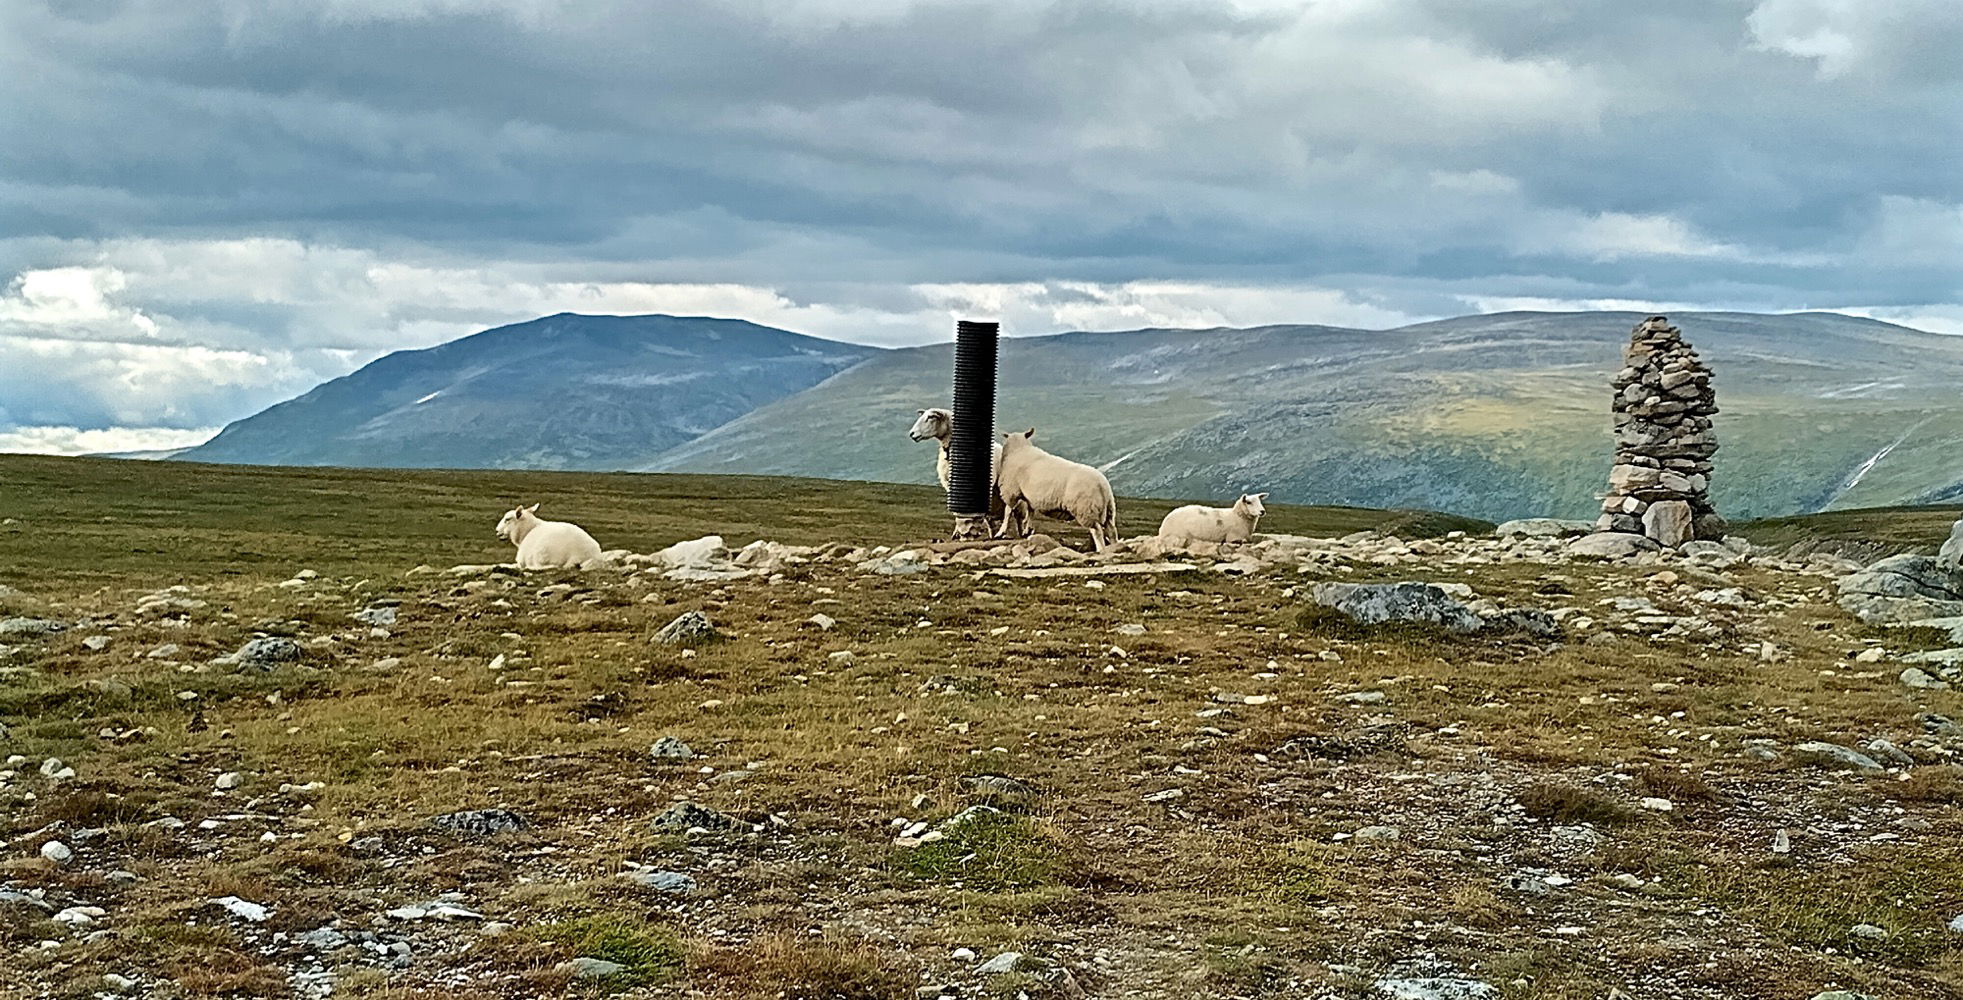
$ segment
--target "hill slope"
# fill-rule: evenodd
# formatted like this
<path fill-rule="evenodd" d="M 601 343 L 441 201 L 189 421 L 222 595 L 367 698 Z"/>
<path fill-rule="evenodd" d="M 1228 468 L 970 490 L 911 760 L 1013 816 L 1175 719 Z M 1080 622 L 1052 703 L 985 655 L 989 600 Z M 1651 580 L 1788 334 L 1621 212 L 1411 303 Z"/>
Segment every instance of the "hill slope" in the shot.
<path fill-rule="evenodd" d="M 1119 493 L 1222 497 L 1260 487 L 1293 502 L 1425 507 L 1496 519 L 1531 514 L 1592 516 L 1610 457 L 1607 384 L 1638 313 L 1504 313 L 1371 331 L 1312 326 L 1084 333 L 1003 341 L 999 428 L 1039 427 L 1038 440 L 1059 453 L 1106 467 Z M 1729 516 L 1744 517 L 1859 506 L 1938 502 L 1963 496 L 1963 401 L 1963 340 L 1836 314 L 1683 313 L 1671 318 L 1714 367 L 1721 406 L 1715 497 Z M 944 345 L 885 352 L 806 391 L 775 402 L 664 454 L 647 468 L 932 482 L 931 446 L 909 444 L 903 435 L 917 407 L 946 404 L 951 347 Z"/>
<path fill-rule="evenodd" d="M 209 442 L 176 456 L 189 461 L 305 465 L 615 469 L 640 464 L 729 420 L 803 388 L 880 351 L 876 348 L 837 343 L 735 320 L 657 316 L 616 317 L 563 314 L 483 332 L 426 350 L 398 352 L 227 427 Z"/>

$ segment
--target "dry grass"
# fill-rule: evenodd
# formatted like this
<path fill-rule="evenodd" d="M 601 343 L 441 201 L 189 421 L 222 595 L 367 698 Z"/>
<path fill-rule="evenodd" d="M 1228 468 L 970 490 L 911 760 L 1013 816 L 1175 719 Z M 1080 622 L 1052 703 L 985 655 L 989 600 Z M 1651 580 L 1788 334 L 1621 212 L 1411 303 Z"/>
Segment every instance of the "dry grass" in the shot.
<path fill-rule="evenodd" d="M 0 880 L 105 905 L 113 938 L 90 946 L 33 911 L 0 905 L 0 959 L 22 970 L 0 996 L 84 995 L 110 970 L 211 995 L 283 996 L 303 953 L 269 938 L 328 924 L 421 936 L 408 970 L 345 955 L 345 995 L 528 997 L 568 991 L 553 965 L 577 954 L 628 957 L 634 981 L 570 989 L 716 998 L 905 996 L 928 981 L 1033 997 L 1347 995 L 1417 954 L 1436 954 L 1518 996 L 1598 999 L 1605 986 L 1767 1000 L 1853 983 L 1877 995 L 1958 996 L 1960 950 L 1940 926 L 1962 909 L 1963 861 L 1939 845 L 1963 832 L 1955 767 L 1915 767 L 1905 781 L 1840 776 L 1747 755 L 1747 741 L 1920 736 L 1922 710 L 1963 716 L 1958 692 L 1916 695 L 1844 662 L 1864 633 L 1805 582 L 1741 569 L 1737 586 L 1798 594 L 1791 610 L 1699 643 L 1631 638 L 1610 647 L 1355 630 L 1282 596 L 1301 576 L 1114 578 L 1104 588 L 942 573 L 879 579 L 824 565 L 718 586 L 592 576 L 461 579 L 405 571 L 503 557 L 475 508 L 526 493 L 605 513 L 605 532 L 641 548 L 710 532 L 798 541 L 835 533 L 894 543 L 941 524 L 932 504 L 907 488 L 758 482 L 713 507 L 666 477 L 167 469 L 141 475 L 213 477 L 206 492 L 110 483 L 127 465 L 51 462 L 0 484 L 0 504 L 55 535 L 0 539 L 26 553 L 1 580 L 27 594 L 1 611 L 95 622 L 34 646 L 30 673 L 0 683 L 8 753 L 70 761 L 80 779 L 56 786 L 31 773 L 0 788 L 0 833 L 13 841 L 51 823 L 106 829 L 68 870 L 43 864 L 26 841 L 0 868 Z M 1703 580 L 1669 588 L 1620 566 L 1355 566 L 1339 578 L 1460 580 L 1507 606 L 1582 608 L 1631 592 L 1677 607 Z M 764 836 L 693 840 L 653 833 L 647 820 L 680 797 L 774 826 Z M 491 939 L 464 925 L 397 928 L 382 911 L 445 891 L 516 930 Z M 265 672 L 206 666 L 258 631 L 288 631 L 311 643 L 302 663 Z M 1010 812 L 922 850 L 893 847 L 894 818 L 937 821 L 983 801 Z M 433 814 L 490 805 L 523 812 L 528 833 L 476 842 L 432 829 Z M 209 606 L 180 628 L 133 614 L 136 596 L 183 581 Z M 728 637 L 689 656 L 647 638 L 682 610 L 704 610 Z M 1028 952 L 1031 968 L 987 984 L 947 957 L 954 947 Z M 628 861 L 693 873 L 698 893 L 660 898 L 617 877 Z M 200 901 L 224 893 L 278 901 L 265 927 L 231 926 Z M 400 600 L 401 622 L 379 638 L 347 616 L 378 597 Z M 1521 872 L 1566 874 L 1578 884 L 1543 897 L 1506 881 Z M 301 516 L 307 501 L 373 495 L 336 522 Z M 680 766 L 647 758 L 658 736 L 683 738 L 701 757 Z M 1033 791 L 1001 800 L 963 781 L 979 774 L 1015 778 Z M 1303 526 L 1350 530 L 1366 512 L 1297 512 Z M 1400 826 L 1399 841 L 1360 845 L 1335 838 L 1376 823 Z M 1884 946 L 1850 946 L 1846 921 L 1889 927 Z M 1580 847 L 1550 831 L 1591 823 L 1607 840 Z M 363 541 L 392 517 L 407 525 L 392 547 Z M 1763 639 L 1789 654 L 1769 664 L 1739 647 Z M 1634 808 L 1645 794 L 1681 804 L 1665 817 Z M 54 499 L 49 470 L 75 469 L 67 498 Z M 141 655 L 164 641 L 185 647 L 175 664 Z M 1796 831 L 1789 857 L 1765 849 L 1779 828 Z M 244 789 L 214 795 L 222 771 L 247 774 Z M 322 577 L 300 589 L 276 586 L 304 566 Z M 142 875 L 130 888 L 102 880 L 111 866 Z M 1387 695 L 1376 705 L 1335 700 L 1366 688 Z M 141 825 L 167 815 L 187 822 L 180 832 Z M 1622 873 L 1645 879 L 1642 893 L 1612 887 Z M 102 654 L 79 645 L 96 631 L 113 639 Z M 816 610 L 838 619 L 831 632 L 804 623 Z"/>

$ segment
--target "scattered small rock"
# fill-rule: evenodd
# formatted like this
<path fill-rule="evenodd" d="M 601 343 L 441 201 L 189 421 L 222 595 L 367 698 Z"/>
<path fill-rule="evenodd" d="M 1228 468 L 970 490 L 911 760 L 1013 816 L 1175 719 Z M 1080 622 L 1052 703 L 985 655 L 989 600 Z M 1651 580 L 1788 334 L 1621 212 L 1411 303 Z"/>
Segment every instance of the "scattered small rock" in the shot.
<path fill-rule="evenodd" d="M 696 754 L 688 744 L 679 739 L 669 736 L 663 736 L 655 741 L 650 750 L 650 756 L 657 760 L 687 760 L 695 758 Z"/>

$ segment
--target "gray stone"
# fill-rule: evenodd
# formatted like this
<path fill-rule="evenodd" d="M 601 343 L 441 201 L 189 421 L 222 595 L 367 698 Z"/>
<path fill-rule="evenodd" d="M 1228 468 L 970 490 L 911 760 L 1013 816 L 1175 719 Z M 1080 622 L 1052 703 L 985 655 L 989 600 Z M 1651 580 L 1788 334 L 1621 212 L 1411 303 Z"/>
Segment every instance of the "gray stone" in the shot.
<path fill-rule="evenodd" d="M 1915 763 L 1914 758 L 1890 741 L 1878 738 L 1868 742 L 1864 748 L 1873 758 L 1886 760 L 1899 765 L 1910 766 Z"/>
<path fill-rule="evenodd" d="M 107 635 L 93 635 L 82 639 L 82 645 L 89 650 L 99 652 L 107 648 L 112 643 L 112 638 Z"/>
<path fill-rule="evenodd" d="M 64 630 L 67 626 L 62 623 L 47 619 L 23 617 L 14 617 L 0 620 L 0 635 L 27 636 L 35 636 L 52 634 Z"/>
<path fill-rule="evenodd" d="M 1036 792 L 1032 787 L 1017 779 L 1001 775 L 977 775 L 967 777 L 962 779 L 963 784 L 976 792 L 1001 799 L 1021 801 L 1035 798 Z"/>
<path fill-rule="evenodd" d="M 1841 595 L 1861 594 L 1897 598 L 1927 598 L 1942 602 L 1963 601 L 1963 572 L 1946 566 L 1933 557 L 1913 554 L 1902 554 L 1882 559 L 1859 572 L 1842 578 L 1837 585 Z"/>
<path fill-rule="evenodd" d="M 1655 551 L 1658 547 L 1656 543 L 1643 535 L 1621 532 L 1597 532 L 1572 541 L 1566 548 L 1570 555 L 1591 556 L 1609 559 L 1626 559 L 1646 551 Z"/>
<path fill-rule="evenodd" d="M 1380 624 L 1388 622 L 1420 622 L 1440 625 L 1450 631 L 1468 633 L 1479 630 L 1486 623 L 1476 614 L 1437 585 L 1415 582 L 1386 584 L 1318 583 L 1311 588 L 1311 597 L 1316 603 L 1336 610 L 1363 624 Z"/>
<path fill-rule="evenodd" d="M 1014 971 L 1023 958 L 1022 953 L 1010 951 L 1001 953 L 995 956 L 975 969 L 977 975 L 997 975 L 1006 974 Z"/>
<path fill-rule="evenodd" d="M 672 805 L 656 816 L 650 823 L 655 831 L 665 833 L 685 833 L 691 830 L 700 830 L 712 832 L 725 832 L 741 829 L 751 829 L 750 825 L 711 808 L 689 801 L 682 801 Z"/>
<path fill-rule="evenodd" d="M 627 967 L 619 963 L 591 957 L 580 957 L 559 964 L 555 969 L 577 980 L 598 980 L 620 975 L 626 971 Z"/>
<path fill-rule="evenodd" d="M 1646 536 L 1664 548 L 1675 549 L 1694 538 L 1692 507 L 1687 502 L 1679 500 L 1669 500 L 1651 504 L 1643 516 Z"/>
<path fill-rule="evenodd" d="M 1512 520 L 1499 524 L 1494 533 L 1501 538 L 1525 537 L 1530 538 L 1553 538 L 1576 537 L 1588 534 L 1593 530 L 1593 521 L 1551 518 L 1527 518 Z"/>
<path fill-rule="evenodd" d="M 514 811 L 500 808 L 461 811 L 435 817 L 430 821 L 437 827 L 472 836 L 489 836 L 522 831 L 529 828 L 529 823 L 524 816 Z"/>
<path fill-rule="evenodd" d="M 707 616 L 698 611 L 689 611 L 678 616 L 655 634 L 654 641 L 665 644 L 690 646 L 714 640 L 721 635 Z"/>
<path fill-rule="evenodd" d="M 1425 978 L 1390 978 L 1378 980 L 1373 987 L 1375 995 L 1390 1000 L 1498 1000 L 1502 996 L 1497 989 L 1480 981 L 1461 978 L 1429 977 Z"/>
<path fill-rule="evenodd" d="M 1935 690 L 1943 690 L 1949 687 L 1948 683 L 1939 679 L 1918 667 L 1911 666 L 1904 669 L 1899 676 L 1900 682 L 1905 686 L 1916 689 Z"/>
<path fill-rule="evenodd" d="M 383 604 L 377 603 L 354 613 L 352 617 L 356 620 L 375 627 L 389 627 L 395 625 L 398 619 L 398 608 L 392 604 Z"/>
<path fill-rule="evenodd" d="M 1560 636 L 1561 632 L 1558 622 L 1547 612 L 1535 609 L 1505 609 L 1483 616 L 1484 628 L 1493 631 L 1521 633 L 1539 638 L 1555 638 Z"/>
<path fill-rule="evenodd" d="M 331 926 L 324 926 L 298 935 L 297 940 L 303 945 L 322 951 L 332 951 L 350 944 L 348 936 Z"/>
<path fill-rule="evenodd" d="M 688 744 L 672 736 L 664 736 L 655 741 L 650 750 L 650 756 L 657 760 L 692 760 L 696 755 Z"/>
<path fill-rule="evenodd" d="M 303 656 L 303 648 L 293 639 L 281 637 L 263 637 L 248 641 L 234 654 L 236 661 L 242 665 L 263 668 L 269 668 L 278 664 L 298 661 Z"/>
<path fill-rule="evenodd" d="M 1373 825 L 1358 829 L 1353 835 L 1354 841 L 1363 843 L 1395 841 L 1401 839 L 1401 831 L 1397 826 L 1379 825 Z"/>
<path fill-rule="evenodd" d="M 1963 647 L 1923 651 L 1902 656 L 1901 661 L 1906 663 L 1935 665 L 1939 667 L 1963 667 Z"/>
<path fill-rule="evenodd" d="M 1868 994 L 1847 990 L 1831 990 L 1815 994 L 1810 1000 L 1877 1000 Z"/>
<path fill-rule="evenodd" d="M 1805 762 L 1836 769 L 1866 771 L 1883 771 L 1882 765 L 1866 755 L 1846 747 L 1819 741 L 1809 741 L 1793 745 L 1792 751 L 1796 758 Z"/>
<path fill-rule="evenodd" d="M 675 894 L 684 894 L 694 891 L 697 887 L 697 881 L 689 874 L 673 871 L 642 869 L 627 873 L 625 877 L 631 881 L 650 889 L 661 892 Z"/>

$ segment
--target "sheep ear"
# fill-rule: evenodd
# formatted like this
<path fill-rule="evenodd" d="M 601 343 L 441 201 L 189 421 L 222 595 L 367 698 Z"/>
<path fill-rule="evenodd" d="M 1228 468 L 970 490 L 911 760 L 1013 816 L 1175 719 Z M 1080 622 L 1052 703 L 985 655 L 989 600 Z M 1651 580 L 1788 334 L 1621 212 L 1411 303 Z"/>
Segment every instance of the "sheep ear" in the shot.
<path fill-rule="evenodd" d="M 927 412 L 925 408 L 916 410 L 917 415 L 923 415 Z"/>
<path fill-rule="evenodd" d="M 524 509 L 528 512 L 534 513 L 539 509 L 540 503 L 535 503 Z"/>
<path fill-rule="evenodd" d="M 1036 430 L 1033 426 L 1023 433 L 1023 437 L 1026 439 L 1033 439 Z"/>
<path fill-rule="evenodd" d="M 1252 495 L 1255 500 L 1264 500 L 1271 494 L 1265 492 Z"/>

